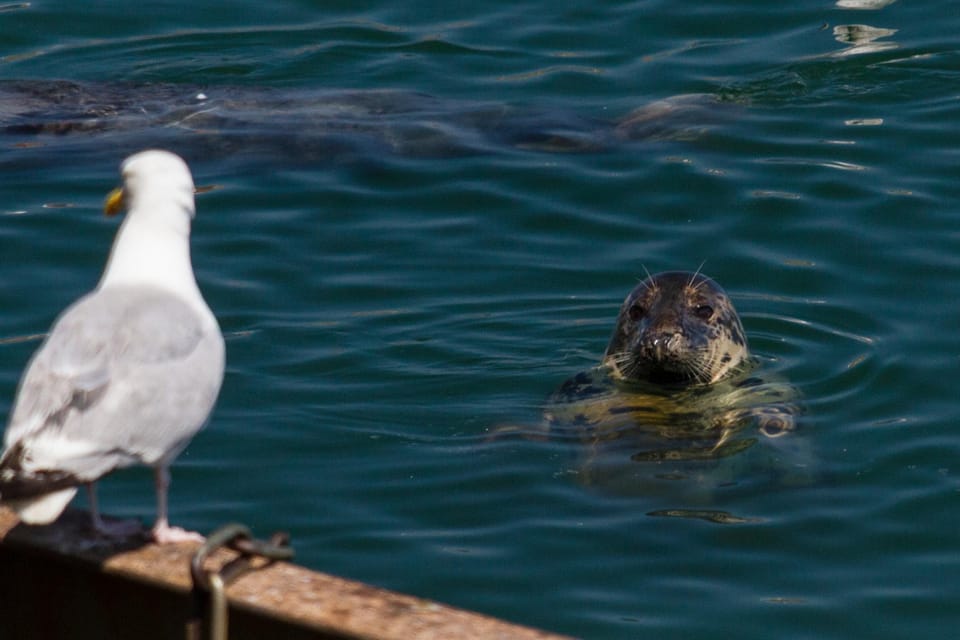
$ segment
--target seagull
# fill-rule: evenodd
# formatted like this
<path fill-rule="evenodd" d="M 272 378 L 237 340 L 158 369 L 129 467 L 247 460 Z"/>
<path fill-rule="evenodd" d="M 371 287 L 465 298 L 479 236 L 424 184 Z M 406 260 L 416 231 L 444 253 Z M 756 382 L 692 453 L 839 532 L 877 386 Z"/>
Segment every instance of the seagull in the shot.
<path fill-rule="evenodd" d="M 154 469 L 157 511 L 151 537 L 159 544 L 204 540 L 200 534 L 169 525 L 167 509 L 170 464 L 208 420 L 221 387 L 225 362 L 224 340 L 217 321 L 200 293 L 191 265 L 189 238 L 195 211 L 193 178 L 184 160 L 168 151 L 147 150 L 128 157 L 121 165 L 123 185 L 109 194 L 104 211 L 111 216 L 126 208 L 128 212 L 116 236 L 103 274 L 96 288 L 72 304 L 59 316 L 22 376 L 4 437 L 4 449 L 0 459 L 0 500 L 15 510 L 25 524 L 50 524 L 62 513 L 81 485 L 87 485 L 92 525 L 97 532 L 110 536 L 125 534 L 101 521 L 94 482 L 115 469 L 140 464 Z"/>

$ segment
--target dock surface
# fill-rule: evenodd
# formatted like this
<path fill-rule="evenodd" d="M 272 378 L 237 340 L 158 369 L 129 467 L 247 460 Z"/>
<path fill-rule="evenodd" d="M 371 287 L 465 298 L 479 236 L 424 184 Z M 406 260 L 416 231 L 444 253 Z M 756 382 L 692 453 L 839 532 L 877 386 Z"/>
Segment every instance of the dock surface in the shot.
<path fill-rule="evenodd" d="M 136 638 L 140 640 L 184 638 L 189 621 L 196 615 L 196 604 L 189 567 L 198 544 L 160 546 L 140 541 L 119 546 L 91 536 L 86 512 L 70 509 L 54 524 L 41 527 L 22 526 L 13 512 L 0 506 L 0 600 L 3 604 L 3 637 L 37 640 L 64 638 Z M 424 599 L 313 571 L 287 562 L 259 563 L 263 565 L 239 576 L 226 589 L 229 605 L 229 637 L 234 640 L 245 639 L 425 640 L 490 639 L 533 640 L 559 640 L 563 637 Z M 222 548 L 211 556 L 207 566 L 217 567 L 237 557 L 238 553 Z"/>

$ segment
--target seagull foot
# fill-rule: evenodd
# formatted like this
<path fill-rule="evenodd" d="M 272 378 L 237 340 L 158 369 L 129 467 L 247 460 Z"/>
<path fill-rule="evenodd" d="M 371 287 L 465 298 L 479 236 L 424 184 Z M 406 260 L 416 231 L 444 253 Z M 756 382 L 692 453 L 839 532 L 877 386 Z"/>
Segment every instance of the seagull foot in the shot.
<path fill-rule="evenodd" d="M 205 537 L 198 533 L 190 531 L 177 527 L 172 527 L 168 525 L 154 527 L 151 533 L 155 543 L 162 545 L 167 544 L 175 544 L 187 542 L 205 542 Z"/>

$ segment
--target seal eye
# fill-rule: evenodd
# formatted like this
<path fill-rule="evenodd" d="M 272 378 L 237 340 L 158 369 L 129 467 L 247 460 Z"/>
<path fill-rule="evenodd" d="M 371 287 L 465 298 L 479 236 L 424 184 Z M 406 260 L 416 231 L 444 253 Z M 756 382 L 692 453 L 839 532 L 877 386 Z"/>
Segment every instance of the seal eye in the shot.
<path fill-rule="evenodd" d="M 712 306 L 705 304 L 698 304 L 694 309 L 694 314 L 699 318 L 703 320 L 708 320 L 714 315 L 714 310 Z"/>
<path fill-rule="evenodd" d="M 637 321 L 644 317 L 647 311 L 642 305 L 637 304 L 630 307 L 628 314 L 629 318 L 633 321 Z"/>

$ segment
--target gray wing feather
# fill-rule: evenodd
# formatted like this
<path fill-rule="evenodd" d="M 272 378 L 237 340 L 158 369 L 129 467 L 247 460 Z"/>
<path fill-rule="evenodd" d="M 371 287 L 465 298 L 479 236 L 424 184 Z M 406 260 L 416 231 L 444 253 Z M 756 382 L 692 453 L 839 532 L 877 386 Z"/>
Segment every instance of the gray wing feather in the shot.
<path fill-rule="evenodd" d="M 173 459 L 207 420 L 222 381 L 224 361 L 223 339 L 211 314 L 203 314 L 173 294 L 160 289 L 117 287 L 93 292 L 67 309 L 54 325 L 49 336 L 32 360 L 23 378 L 4 441 L 8 450 L 17 445 L 30 458 L 20 463 L 25 470 L 64 470 L 82 480 L 92 480 L 117 467 L 137 463 L 152 464 Z"/>

